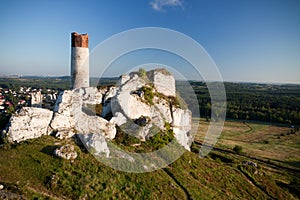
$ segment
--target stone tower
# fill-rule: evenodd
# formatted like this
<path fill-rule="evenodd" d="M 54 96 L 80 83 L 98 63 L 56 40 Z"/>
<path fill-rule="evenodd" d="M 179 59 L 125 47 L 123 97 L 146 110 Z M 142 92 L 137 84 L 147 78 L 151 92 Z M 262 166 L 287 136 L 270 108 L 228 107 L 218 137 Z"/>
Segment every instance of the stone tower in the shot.
<path fill-rule="evenodd" d="M 88 38 L 88 34 L 78 34 L 77 32 L 73 32 L 71 35 L 71 89 L 73 89 L 83 87 L 89 87 L 89 59 Z"/>

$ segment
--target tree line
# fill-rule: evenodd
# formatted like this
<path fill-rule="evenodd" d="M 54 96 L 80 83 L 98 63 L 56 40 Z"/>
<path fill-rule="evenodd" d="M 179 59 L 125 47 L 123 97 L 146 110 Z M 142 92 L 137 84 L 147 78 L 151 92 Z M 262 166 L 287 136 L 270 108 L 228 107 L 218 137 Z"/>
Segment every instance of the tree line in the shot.
<path fill-rule="evenodd" d="M 230 119 L 262 121 L 274 123 L 281 123 L 293 125 L 300 125 L 300 85 L 285 85 L 245 83 L 224 83 L 226 91 L 227 103 L 226 118 Z M 209 92 L 204 82 L 190 82 L 197 96 L 201 117 L 209 118 L 211 114 L 211 106 Z"/>

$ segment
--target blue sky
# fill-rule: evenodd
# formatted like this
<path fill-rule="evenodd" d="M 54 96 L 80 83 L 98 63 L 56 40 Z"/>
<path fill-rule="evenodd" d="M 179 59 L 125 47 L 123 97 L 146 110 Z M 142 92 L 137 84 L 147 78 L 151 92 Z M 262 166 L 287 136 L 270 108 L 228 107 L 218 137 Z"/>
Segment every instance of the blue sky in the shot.
<path fill-rule="evenodd" d="M 229 81 L 259 82 L 300 83 L 300 1 L 296 0 L 206 0 L 129 0 L 65 1 L 61 0 L 53 1 L 32 1 L 0 0 L 0 23 L 1 27 L 0 38 L 0 74 L 47 75 L 68 75 L 70 71 L 70 33 L 74 31 L 81 33 L 89 33 L 91 50 L 100 43 L 114 34 L 134 28 L 145 27 L 161 27 L 176 30 L 192 38 L 204 47 L 217 65 L 224 80 Z M 110 76 L 119 75 L 117 71 L 112 71 Z"/>

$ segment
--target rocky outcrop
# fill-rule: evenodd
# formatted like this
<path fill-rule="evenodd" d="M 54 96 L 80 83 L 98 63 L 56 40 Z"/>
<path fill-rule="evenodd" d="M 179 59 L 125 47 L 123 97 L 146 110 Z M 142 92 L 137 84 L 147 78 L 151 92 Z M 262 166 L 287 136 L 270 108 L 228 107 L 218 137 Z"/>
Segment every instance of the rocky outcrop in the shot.
<path fill-rule="evenodd" d="M 95 105 L 102 103 L 103 91 L 100 91 L 96 88 L 91 87 L 89 88 L 82 88 L 72 91 L 65 91 L 59 96 L 58 100 L 54 109 L 54 117 L 49 126 L 54 130 L 52 131 L 57 131 L 57 136 L 62 137 L 70 137 L 77 132 L 84 134 L 102 132 L 108 139 L 113 139 L 116 133 L 114 124 L 110 123 L 106 119 L 96 116 L 95 109 Z M 91 105 L 90 109 L 87 105 Z M 84 110 L 87 110 L 85 114 Z"/>
<path fill-rule="evenodd" d="M 53 115 L 52 111 L 40 108 L 30 107 L 25 107 L 21 109 L 19 113 L 15 113 L 11 118 L 8 127 L 7 126 L 8 131 L 7 133 L 9 141 L 14 142 L 18 142 L 23 141 L 29 139 L 36 138 L 47 134 L 48 126 L 51 120 Z"/>
<path fill-rule="evenodd" d="M 74 90 L 66 90 L 58 96 L 53 111 L 37 108 L 23 108 L 20 113 L 12 117 L 8 134 L 11 141 L 21 141 L 26 139 L 38 137 L 44 134 L 48 134 L 52 133 L 62 139 L 71 137 L 77 133 L 88 149 L 92 150 L 96 155 L 104 155 L 108 157 L 110 153 L 106 140 L 111 140 L 115 138 L 117 125 L 127 134 L 134 136 L 143 141 L 149 139 L 160 130 L 165 130 L 166 124 L 173 130 L 176 140 L 185 148 L 189 150 L 193 138 L 189 133 L 191 129 L 191 121 L 192 114 L 189 110 L 181 108 L 174 100 L 176 96 L 175 80 L 171 74 L 163 69 L 158 69 L 142 74 L 136 72 L 121 76 L 117 86 L 98 89 L 94 87 L 78 88 Z"/>
<path fill-rule="evenodd" d="M 111 110 L 113 117 L 110 121 L 114 122 L 128 133 L 131 134 L 144 141 L 151 136 L 157 133 L 152 131 L 158 129 L 163 130 L 165 129 L 165 124 L 168 123 L 172 125 L 175 136 L 179 143 L 187 149 L 190 150 L 189 146 L 191 145 L 192 138 L 189 134 L 191 127 L 191 112 L 188 110 L 181 109 L 179 105 L 172 105 L 171 101 L 176 95 L 175 84 L 175 80 L 170 73 L 163 69 L 153 70 L 146 73 L 146 78 L 136 73 L 121 76 L 116 94 L 110 101 Z M 145 117 L 149 119 L 142 126 L 136 123 L 140 119 Z M 135 131 L 135 135 L 131 133 Z"/>

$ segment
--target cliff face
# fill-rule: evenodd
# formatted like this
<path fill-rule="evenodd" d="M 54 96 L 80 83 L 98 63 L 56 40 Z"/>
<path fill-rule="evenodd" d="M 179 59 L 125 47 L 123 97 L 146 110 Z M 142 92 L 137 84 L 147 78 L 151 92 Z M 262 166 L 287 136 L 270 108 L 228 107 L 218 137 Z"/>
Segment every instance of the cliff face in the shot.
<path fill-rule="evenodd" d="M 37 108 L 23 108 L 20 113 L 13 115 L 10 121 L 7 133 L 10 141 L 14 141 L 19 142 L 31 138 L 35 138 L 44 135 L 52 134 L 62 139 L 71 137 L 78 134 L 88 148 L 93 148 L 96 154 L 109 156 L 109 149 L 105 140 L 111 140 L 115 138 L 117 126 L 129 134 L 143 141 L 156 134 L 157 130 L 164 130 L 167 124 L 169 124 L 174 133 L 176 139 L 185 149 L 190 150 L 190 145 L 193 139 L 189 132 L 191 129 L 191 119 L 192 113 L 187 109 L 183 109 L 176 97 L 175 80 L 171 74 L 163 69 L 153 70 L 144 74 L 138 73 L 133 73 L 121 76 L 117 86 L 101 89 L 99 90 L 93 87 L 81 88 L 72 91 L 68 90 L 61 93 L 57 99 L 53 112 L 45 109 Z"/>

